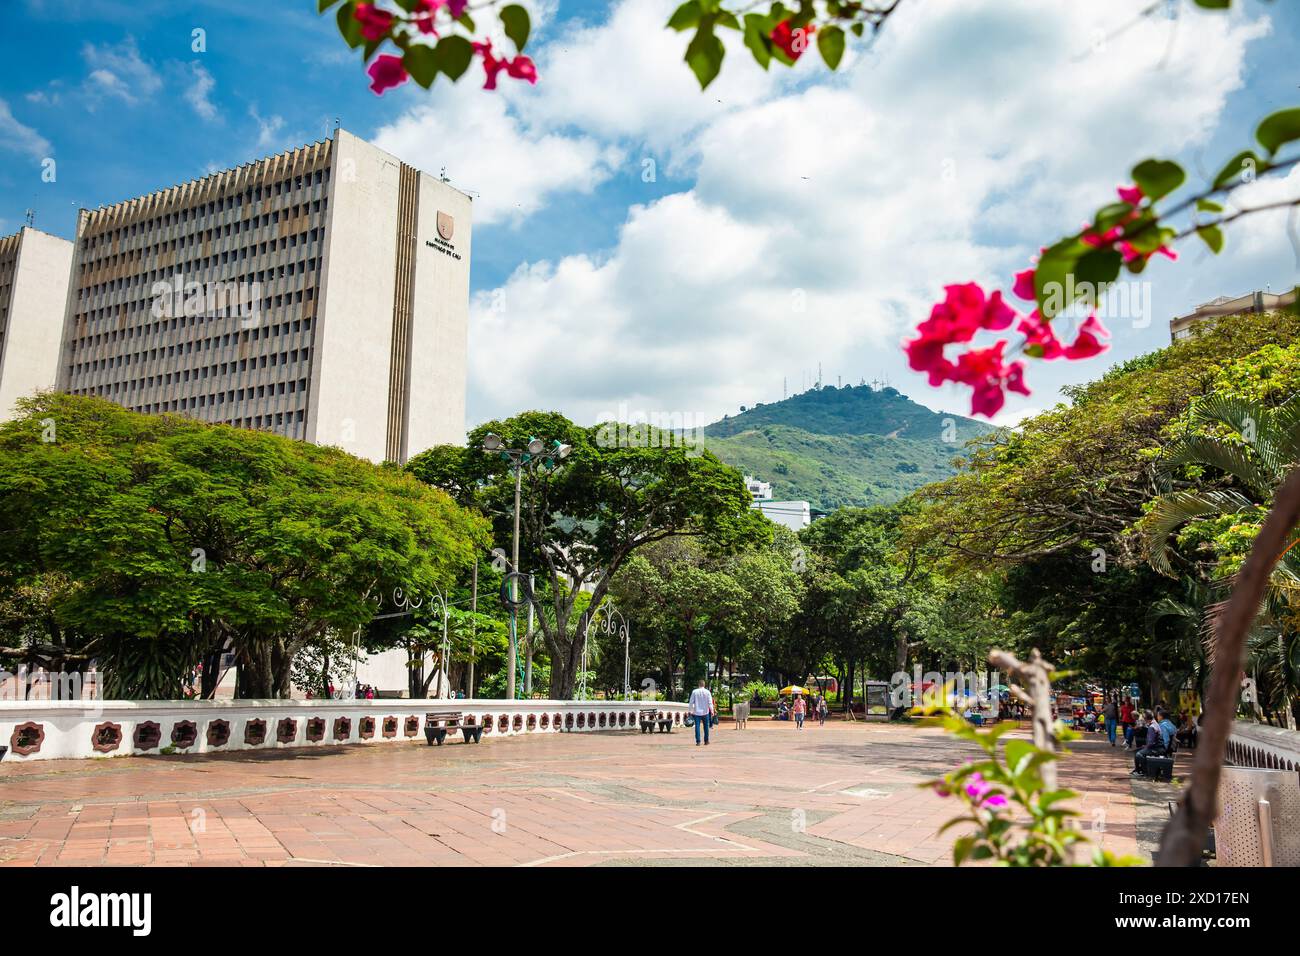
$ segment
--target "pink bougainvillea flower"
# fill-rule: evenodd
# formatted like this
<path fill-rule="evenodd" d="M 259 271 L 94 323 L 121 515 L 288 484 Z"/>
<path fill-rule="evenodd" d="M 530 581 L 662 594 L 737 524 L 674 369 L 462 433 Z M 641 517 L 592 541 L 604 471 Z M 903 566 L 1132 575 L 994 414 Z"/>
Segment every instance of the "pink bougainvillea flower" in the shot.
<path fill-rule="evenodd" d="M 1007 371 L 1002 362 L 1001 351 L 1006 344 L 1004 340 L 991 348 L 970 350 L 959 357 L 955 364 L 944 355 L 945 346 L 970 342 L 980 330 L 998 331 L 1010 327 L 1017 317 L 1016 311 L 1006 304 L 999 290 L 987 295 L 977 283 L 968 283 L 945 286 L 945 300 L 934 305 L 929 318 L 917 327 L 917 337 L 903 344 L 912 370 L 925 372 L 932 387 L 951 381 L 970 386 L 974 392 L 973 405 L 978 412 L 993 415 L 1003 404 L 1003 380 Z"/>
<path fill-rule="evenodd" d="M 807 48 L 811 36 L 815 31 L 815 26 L 811 24 L 798 28 L 793 28 L 789 19 L 781 22 L 774 28 L 769 36 L 774 45 L 780 49 L 792 60 L 797 60 Z"/>
<path fill-rule="evenodd" d="M 1121 186 L 1117 188 L 1118 195 L 1121 200 L 1135 206 L 1139 205 L 1144 196 L 1140 187 L 1135 185 L 1130 187 L 1126 186 Z"/>
<path fill-rule="evenodd" d="M 463 15 L 467 9 L 469 0 L 447 0 L 448 9 L 453 19 L 457 19 Z"/>
<path fill-rule="evenodd" d="M 529 57 L 524 55 L 517 55 L 507 65 L 506 70 L 508 75 L 514 78 L 527 80 L 531 84 L 537 84 L 537 73 L 535 65 Z"/>
<path fill-rule="evenodd" d="M 408 74 L 400 57 L 384 54 L 379 56 L 372 62 L 367 71 L 372 81 L 370 87 L 376 95 L 382 95 L 386 90 L 400 85 L 408 79 Z"/>
<path fill-rule="evenodd" d="M 1017 312 L 1004 302 L 1001 291 L 995 291 L 988 298 L 983 314 L 981 324 L 982 328 L 992 331 L 1000 331 L 1009 327 L 1017 316 Z"/>
<path fill-rule="evenodd" d="M 1042 352 L 1038 357 L 1048 360 L 1059 358 L 1063 355 L 1063 350 L 1049 322 L 1043 320 L 1038 310 L 1034 310 L 1017 325 L 1018 330 L 1026 336 L 1025 345 L 1027 349 L 1034 348 Z"/>
<path fill-rule="evenodd" d="M 1000 411 L 1005 402 L 1004 383 L 1008 370 L 1003 360 L 1002 353 L 1006 344 L 1005 340 L 1000 340 L 992 346 L 982 349 L 972 349 L 959 356 L 953 379 L 972 388 L 972 414 L 980 414 L 990 418 Z"/>
<path fill-rule="evenodd" d="M 530 58 L 521 54 L 511 60 L 495 57 L 490 40 L 473 43 L 473 50 L 482 57 L 486 80 L 483 88 L 489 90 L 496 89 L 497 75 L 504 70 L 510 76 L 520 79 L 524 79 L 533 84 L 537 83 L 537 73 L 535 65 Z"/>
<path fill-rule="evenodd" d="M 388 35 L 394 19 L 391 13 L 379 9 L 372 3 L 361 3 L 354 9 L 354 18 L 360 23 L 362 35 L 368 40 L 373 41 L 381 40 Z"/>
<path fill-rule="evenodd" d="M 977 802 L 983 799 L 989 792 L 992 788 L 992 785 L 985 781 L 981 774 L 977 772 L 968 777 L 965 789 L 967 795 Z"/>
<path fill-rule="evenodd" d="M 1008 366 L 1005 384 L 1007 390 L 1026 396 L 1032 394 L 1024 381 L 1025 362 L 1015 361 Z"/>
<path fill-rule="evenodd" d="M 1110 346 L 1101 342 L 1100 338 L 1110 338 L 1110 333 L 1095 315 L 1091 315 L 1081 325 L 1074 342 L 1064 348 L 1063 353 L 1066 358 L 1072 360 L 1091 358 L 1106 351 Z"/>
<path fill-rule="evenodd" d="M 1035 301 L 1036 297 L 1034 280 L 1035 274 L 1035 269 L 1031 268 L 1016 274 L 1013 289 L 1014 295 L 1023 300 L 1030 301 Z"/>
<path fill-rule="evenodd" d="M 975 804 L 986 807 L 1002 807 L 1007 805 L 1007 800 L 1004 794 L 993 791 L 993 785 L 984 779 L 981 774 L 975 773 L 968 778 L 965 790 L 966 794 Z"/>
<path fill-rule="evenodd" d="M 943 356 L 943 350 L 946 343 L 941 339 L 922 336 L 903 345 L 908 358 L 910 367 L 916 371 L 926 372 L 929 377 L 929 384 L 934 388 L 951 379 L 955 366 Z"/>

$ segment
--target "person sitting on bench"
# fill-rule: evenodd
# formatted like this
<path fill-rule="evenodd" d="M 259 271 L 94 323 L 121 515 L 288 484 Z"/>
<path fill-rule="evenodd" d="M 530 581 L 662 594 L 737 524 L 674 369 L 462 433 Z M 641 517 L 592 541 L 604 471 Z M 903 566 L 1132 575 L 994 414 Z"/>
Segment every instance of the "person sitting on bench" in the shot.
<path fill-rule="evenodd" d="M 1143 714 L 1146 722 L 1146 737 L 1145 744 L 1136 751 L 1134 759 L 1134 769 L 1129 773 L 1132 777 L 1146 774 L 1146 761 L 1149 756 L 1163 757 L 1166 751 L 1164 732 L 1156 718 L 1149 710 Z M 1163 717 L 1163 711 L 1157 708 L 1157 716 Z"/>

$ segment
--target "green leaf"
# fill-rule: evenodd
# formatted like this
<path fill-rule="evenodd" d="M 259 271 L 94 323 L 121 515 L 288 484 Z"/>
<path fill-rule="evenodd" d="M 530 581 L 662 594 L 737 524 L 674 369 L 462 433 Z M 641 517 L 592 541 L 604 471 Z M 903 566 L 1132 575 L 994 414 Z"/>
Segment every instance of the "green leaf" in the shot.
<path fill-rule="evenodd" d="M 322 14 L 341 0 L 318 0 L 318 13 Z"/>
<path fill-rule="evenodd" d="M 1197 228 L 1197 235 L 1201 237 L 1209 248 L 1217 255 L 1223 247 L 1224 241 L 1223 231 L 1217 225 L 1206 225 Z"/>
<path fill-rule="evenodd" d="M 1230 8 L 1231 0 L 1194 0 L 1196 5 L 1205 9 L 1212 9 L 1217 10 Z"/>
<path fill-rule="evenodd" d="M 1256 138 L 1271 154 L 1275 154 L 1279 148 L 1287 143 L 1300 139 L 1300 108 L 1291 108 L 1276 112 L 1265 118 L 1257 127 Z"/>
<path fill-rule="evenodd" d="M 1196 204 L 1196 208 L 1200 211 L 1219 213 L 1223 212 L 1224 206 L 1216 202 L 1204 199 L 1199 199 Z"/>
<path fill-rule="evenodd" d="M 442 38 L 434 48 L 438 70 L 453 80 L 459 79 L 469 67 L 473 57 L 473 46 L 467 38 L 452 35 Z"/>
<path fill-rule="evenodd" d="M 712 32 L 713 20 L 705 17 L 688 47 L 685 56 L 685 60 L 695 74 L 703 90 L 719 75 L 725 52 L 722 42 Z"/>
<path fill-rule="evenodd" d="M 1014 739 L 1007 742 L 1005 749 L 1005 760 L 1013 775 L 1018 775 L 1021 771 L 1021 762 L 1035 753 L 1037 749 L 1031 742 L 1019 739 Z"/>
<path fill-rule="evenodd" d="M 1079 258 L 1091 249 L 1076 236 L 1071 236 L 1058 242 L 1042 254 L 1034 273 L 1035 294 L 1040 313 L 1044 319 L 1050 320 L 1071 304 L 1066 296 L 1072 285 L 1068 279 L 1075 271 Z"/>
<path fill-rule="evenodd" d="M 439 69 L 436 47 L 425 44 L 413 44 L 407 50 L 403 58 L 403 64 L 412 78 L 423 88 L 429 88 L 435 80 Z"/>
<path fill-rule="evenodd" d="M 1096 295 L 1100 295 L 1103 287 L 1114 281 L 1119 276 L 1123 262 L 1121 253 L 1115 248 L 1095 248 L 1080 257 L 1075 268 L 1076 283 L 1088 283 Z M 1088 303 L 1093 306 L 1097 304 L 1095 300 Z"/>
<path fill-rule="evenodd" d="M 1254 175 L 1266 168 L 1266 164 L 1251 150 L 1245 150 L 1233 157 L 1221 170 L 1212 183 L 1217 190 L 1232 184 L 1235 180 L 1240 181 L 1242 177 L 1248 170 Z"/>
<path fill-rule="evenodd" d="M 680 32 L 696 27 L 699 23 L 701 14 L 700 5 L 696 0 L 688 0 L 675 10 L 667 23 L 667 27 Z"/>
<path fill-rule="evenodd" d="M 845 48 L 845 35 L 839 27 L 832 25 L 826 27 L 817 33 L 817 41 L 818 49 L 825 63 L 831 70 L 835 70 L 841 61 Z"/>
<path fill-rule="evenodd" d="M 744 43 L 750 50 L 758 64 L 765 70 L 769 68 L 772 55 L 772 47 L 770 37 L 770 28 L 766 17 L 760 14 L 751 13 L 744 15 Z"/>
<path fill-rule="evenodd" d="M 1181 166 L 1171 161 L 1150 159 L 1142 162 L 1133 168 L 1132 175 L 1135 183 L 1141 188 L 1143 193 L 1153 202 L 1174 191 L 1185 181 L 1186 175 Z"/>
<path fill-rule="evenodd" d="M 351 48 L 356 48 L 362 45 L 365 41 L 359 21 L 354 16 L 356 5 L 355 0 L 348 0 L 338 11 L 336 15 L 336 22 L 341 35 Z"/>
<path fill-rule="evenodd" d="M 477 33 L 475 22 L 469 13 L 465 12 L 461 16 L 457 18 L 457 22 L 462 26 L 471 34 Z"/>
<path fill-rule="evenodd" d="M 516 4 L 510 4 L 501 9 L 499 16 L 507 36 L 514 44 L 518 52 L 523 52 L 530 33 L 531 26 L 528 12 L 523 6 Z"/>

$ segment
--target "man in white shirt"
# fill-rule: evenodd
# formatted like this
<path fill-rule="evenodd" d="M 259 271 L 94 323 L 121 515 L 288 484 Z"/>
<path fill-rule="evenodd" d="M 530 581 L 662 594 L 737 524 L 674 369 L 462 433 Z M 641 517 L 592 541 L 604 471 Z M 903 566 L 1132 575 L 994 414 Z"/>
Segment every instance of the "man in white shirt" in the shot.
<path fill-rule="evenodd" d="M 697 747 L 701 742 L 701 727 L 703 727 L 703 744 L 708 746 L 711 717 L 716 711 L 712 696 L 706 685 L 706 681 L 701 679 L 698 686 L 691 694 L 688 707 L 689 713 L 693 716 Z"/>

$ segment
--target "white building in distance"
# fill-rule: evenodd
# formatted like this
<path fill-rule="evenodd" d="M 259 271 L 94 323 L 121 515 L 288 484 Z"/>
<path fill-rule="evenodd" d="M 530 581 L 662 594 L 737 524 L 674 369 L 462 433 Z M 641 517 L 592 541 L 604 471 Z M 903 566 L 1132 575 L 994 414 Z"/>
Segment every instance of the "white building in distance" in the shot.
<path fill-rule="evenodd" d="M 19 233 L 0 239 L 0 422 L 14 416 L 16 399 L 55 387 L 70 269 L 73 255 L 73 243 L 26 226 Z"/>

